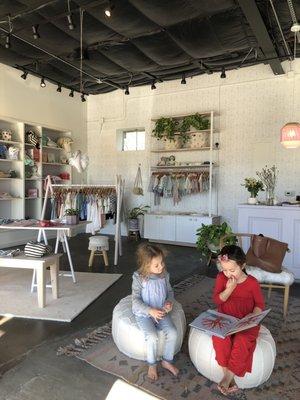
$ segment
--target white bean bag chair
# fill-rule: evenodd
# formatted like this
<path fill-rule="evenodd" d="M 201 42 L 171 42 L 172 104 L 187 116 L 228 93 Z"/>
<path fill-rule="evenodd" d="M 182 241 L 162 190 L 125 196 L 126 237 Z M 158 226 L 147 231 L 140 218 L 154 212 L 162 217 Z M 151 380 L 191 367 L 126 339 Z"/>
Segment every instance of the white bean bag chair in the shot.
<path fill-rule="evenodd" d="M 144 391 L 119 379 L 113 384 L 113 385 L 108 395 L 105 400 L 119 400 L 123 399 L 138 400 L 158 400 L 159 398 Z"/>
<path fill-rule="evenodd" d="M 273 370 L 276 354 L 276 346 L 273 338 L 268 329 L 263 326 L 261 326 L 253 357 L 252 372 L 250 373 L 246 373 L 244 377 L 235 377 L 235 381 L 239 388 L 251 388 L 256 387 L 268 380 Z M 215 350 L 214 350 L 211 336 L 204 332 L 194 328 L 191 328 L 189 336 L 189 342 L 188 344 L 190 357 L 198 372 L 210 380 L 219 383 L 223 376 L 222 368 L 215 359 Z"/>
<path fill-rule="evenodd" d="M 114 308 L 112 322 L 112 335 L 116 345 L 120 351 L 129 357 L 139 360 L 146 361 L 146 341 L 143 333 L 139 328 L 136 322 L 135 317 L 132 311 L 132 304 L 131 295 L 122 299 Z M 186 328 L 186 319 L 181 305 L 176 301 L 174 301 L 173 309 L 170 314 L 178 333 L 176 349 L 176 354 L 180 350 L 185 332 Z M 162 356 L 162 351 L 164 343 L 164 335 L 162 331 L 159 331 L 158 336 L 158 361 Z"/>

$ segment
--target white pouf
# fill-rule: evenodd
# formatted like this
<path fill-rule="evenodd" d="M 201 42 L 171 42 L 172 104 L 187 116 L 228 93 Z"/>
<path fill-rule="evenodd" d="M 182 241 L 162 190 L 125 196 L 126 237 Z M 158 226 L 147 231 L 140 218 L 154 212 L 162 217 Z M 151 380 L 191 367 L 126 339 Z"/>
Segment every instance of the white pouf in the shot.
<path fill-rule="evenodd" d="M 95 235 L 97 236 L 91 236 L 89 239 L 89 245 L 88 249 L 91 250 L 96 250 L 100 251 L 103 250 L 108 251 L 109 249 L 109 241 L 108 237 L 99 235 Z"/>
<path fill-rule="evenodd" d="M 112 334 L 115 344 L 121 352 L 130 357 L 139 360 L 146 360 L 146 341 L 143 333 L 139 328 L 136 322 L 135 317 L 132 311 L 132 304 L 131 295 L 122 299 L 114 308 L 112 322 Z M 170 314 L 173 322 L 176 327 L 178 334 L 175 354 L 179 351 L 181 347 L 186 328 L 186 319 L 181 305 L 176 301 L 174 301 L 173 309 Z M 164 335 L 162 331 L 158 331 L 158 358 L 161 359 L 164 340 Z"/>
<path fill-rule="evenodd" d="M 254 353 L 251 373 L 246 373 L 244 377 L 235 377 L 235 381 L 239 388 L 251 388 L 256 387 L 267 381 L 273 371 L 276 354 L 276 346 L 273 338 L 268 329 L 263 326 L 261 326 Z M 198 371 L 204 376 L 210 380 L 219 383 L 223 377 L 223 371 L 215 359 L 215 351 L 213 345 L 211 336 L 204 332 L 194 328 L 191 328 L 189 336 L 189 352 L 191 360 Z"/>

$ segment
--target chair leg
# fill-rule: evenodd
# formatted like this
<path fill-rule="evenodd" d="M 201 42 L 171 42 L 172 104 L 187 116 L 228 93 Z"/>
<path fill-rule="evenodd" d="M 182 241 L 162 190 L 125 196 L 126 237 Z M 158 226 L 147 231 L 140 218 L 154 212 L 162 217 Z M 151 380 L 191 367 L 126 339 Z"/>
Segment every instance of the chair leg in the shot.
<path fill-rule="evenodd" d="M 284 304 L 283 313 L 285 319 L 287 315 L 288 306 L 289 296 L 289 287 L 290 286 L 286 285 L 284 291 Z"/>
<path fill-rule="evenodd" d="M 268 293 L 267 298 L 270 299 L 272 289 L 272 285 L 271 284 L 268 288 Z"/>
<path fill-rule="evenodd" d="M 107 251 L 105 250 L 102 251 L 104 262 L 104 263 L 106 267 L 109 266 L 108 258 L 107 253 Z"/>
<path fill-rule="evenodd" d="M 91 250 L 91 251 L 89 259 L 89 263 L 88 265 L 90 269 L 92 267 L 95 253 L 95 250 Z"/>

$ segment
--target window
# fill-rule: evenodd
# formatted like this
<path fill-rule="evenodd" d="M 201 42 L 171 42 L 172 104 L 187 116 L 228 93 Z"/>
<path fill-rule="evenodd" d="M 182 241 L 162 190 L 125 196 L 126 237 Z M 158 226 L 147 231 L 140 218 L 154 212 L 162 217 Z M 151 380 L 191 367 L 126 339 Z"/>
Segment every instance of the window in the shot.
<path fill-rule="evenodd" d="M 145 130 L 131 130 L 129 131 L 123 131 L 122 144 L 122 151 L 130 151 L 145 150 Z"/>

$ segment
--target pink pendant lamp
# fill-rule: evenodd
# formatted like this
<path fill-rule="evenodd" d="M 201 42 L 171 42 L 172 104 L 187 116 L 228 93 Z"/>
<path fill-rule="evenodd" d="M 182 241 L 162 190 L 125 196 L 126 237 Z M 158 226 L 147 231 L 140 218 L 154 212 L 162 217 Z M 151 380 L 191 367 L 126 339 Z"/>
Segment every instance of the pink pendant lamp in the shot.
<path fill-rule="evenodd" d="M 296 122 L 290 122 L 286 124 L 285 124 L 281 130 L 281 136 L 280 141 L 283 146 L 288 149 L 296 148 L 300 146 L 300 124 Z"/>

